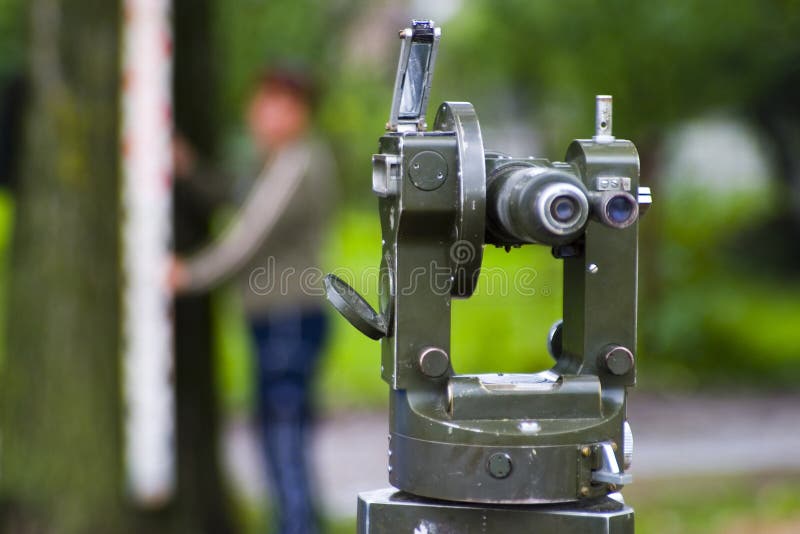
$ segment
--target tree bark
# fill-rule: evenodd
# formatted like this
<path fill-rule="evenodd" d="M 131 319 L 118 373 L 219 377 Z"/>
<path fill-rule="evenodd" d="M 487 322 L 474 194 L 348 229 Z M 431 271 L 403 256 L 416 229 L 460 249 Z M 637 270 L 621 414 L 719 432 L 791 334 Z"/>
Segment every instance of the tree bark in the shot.
<path fill-rule="evenodd" d="M 0 522 L 3 532 L 114 533 L 123 529 L 122 482 L 118 343 L 119 339 L 118 170 L 119 3 L 87 0 L 30 0 L 26 9 L 30 24 L 28 75 L 30 92 L 20 172 L 11 269 L 6 357 L 0 378 L 2 445 L 0 488 L 4 506 Z"/>
<path fill-rule="evenodd" d="M 176 368 L 178 403 L 179 480 L 176 502 L 157 512 L 136 511 L 125 503 L 123 470 L 119 344 L 120 333 L 119 174 L 120 2 L 84 0 L 32 0 L 26 5 L 29 22 L 28 94 L 11 265 L 6 357 L 0 376 L 0 532 L 76 534 L 228 532 L 220 479 L 216 466 L 215 406 L 208 342 L 198 344 L 205 354 L 182 352 Z M 200 320 L 189 327 L 209 331 L 207 300 Z M 196 112 L 209 106 L 192 106 Z"/>
<path fill-rule="evenodd" d="M 213 354 L 213 332 L 209 294 L 178 297 L 175 303 L 175 360 L 178 464 L 178 489 L 177 510 L 184 525 L 193 533 L 226 534 L 232 531 L 227 497 L 220 467 L 218 404 Z M 218 122 L 215 113 L 215 75 L 213 57 L 212 7 L 210 0 L 173 0 L 175 43 L 174 94 L 175 119 L 178 131 L 186 138 L 201 160 L 208 161 L 214 157 L 217 141 Z M 173 197 L 174 237 L 176 253 L 185 255 L 195 251 L 209 240 L 209 223 L 213 204 L 184 180 L 176 179 Z"/>

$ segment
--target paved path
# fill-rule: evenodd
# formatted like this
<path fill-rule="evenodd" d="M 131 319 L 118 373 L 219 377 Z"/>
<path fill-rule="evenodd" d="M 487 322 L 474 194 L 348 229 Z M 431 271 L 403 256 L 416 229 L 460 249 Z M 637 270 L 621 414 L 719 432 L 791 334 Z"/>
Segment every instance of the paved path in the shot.
<path fill-rule="evenodd" d="M 635 438 L 634 460 L 631 472 L 638 479 L 700 475 L 788 471 L 800 472 L 800 395 L 766 396 L 723 396 L 667 397 L 633 393 L 629 407 L 629 415 Z M 360 491 L 388 486 L 386 467 L 387 421 L 384 413 L 347 413 L 322 420 L 316 432 L 313 455 L 322 502 L 326 512 L 338 517 L 354 515 L 355 495 Z M 235 483 L 247 497 L 264 499 L 264 476 L 252 426 L 244 419 L 236 419 L 227 423 L 225 437 L 226 463 Z"/>

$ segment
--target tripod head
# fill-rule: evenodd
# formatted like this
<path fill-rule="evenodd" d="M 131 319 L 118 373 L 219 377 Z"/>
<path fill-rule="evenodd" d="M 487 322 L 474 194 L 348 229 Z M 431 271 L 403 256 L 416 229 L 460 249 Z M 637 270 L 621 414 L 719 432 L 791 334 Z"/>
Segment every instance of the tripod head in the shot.
<path fill-rule="evenodd" d="M 377 312 L 345 282 L 330 274 L 325 280 L 329 301 L 361 332 L 381 342 L 381 373 L 391 389 L 389 465 L 391 485 L 409 493 L 437 499 L 485 503 L 555 503 L 603 496 L 632 481 L 625 471 L 631 460 L 632 438 L 626 418 L 626 389 L 635 383 L 638 220 L 650 202 L 649 188 L 639 187 L 639 159 L 633 143 L 612 136 L 611 96 L 598 96 L 595 136 L 571 142 L 563 163 L 535 157 L 514 157 L 484 150 L 479 121 L 471 103 L 446 101 L 438 109 L 432 130 L 427 131 L 424 116 L 441 31 L 429 21 L 416 21 L 400 34 L 402 45 L 387 133 L 379 139 L 379 153 L 373 156 L 373 192 L 378 196 L 382 235 L 380 306 Z M 509 248 L 530 244 L 548 245 L 564 264 L 563 319 L 554 325 L 546 339 L 555 363 L 551 370 L 530 374 L 456 375 L 450 346 L 452 298 L 469 298 L 478 284 L 483 248 L 486 244 Z"/>

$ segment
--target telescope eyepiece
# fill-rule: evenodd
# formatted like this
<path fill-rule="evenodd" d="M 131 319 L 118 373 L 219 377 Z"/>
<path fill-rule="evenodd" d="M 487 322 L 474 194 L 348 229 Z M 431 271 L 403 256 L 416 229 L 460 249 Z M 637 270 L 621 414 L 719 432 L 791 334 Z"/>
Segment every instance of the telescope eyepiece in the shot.
<path fill-rule="evenodd" d="M 612 193 L 603 193 L 595 195 L 593 199 L 593 211 L 597 219 L 608 226 L 621 229 L 628 227 L 636 221 L 639 214 L 638 203 L 631 193 L 621 191 Z"/>
<path fill-rule="evenodd" d="M 578 178 L 565 171 L 549 167 L 509 165 L 498 169 L 488 180 L 487 197 L 489 240 L 498 245 L 525 243 L 539 243 L 553 245 L 567 243 L 579 236 L 586 225 L 590 211 L 587 191 Z"/>
<path fill-rule="evenodd" d="M 581 232 L 588 218 L 589 206 L 586 194 L 580 188 L 570 181 L 554 181 L 540 187 L 534 203 L 534 211 L 533 215 L 545 230 L 554 236 L 570 236 Z"/>
<path fill-rule="evenodd" d="M 634 209 L 634 203 L 624 196 L 619 195 L 612 198 L 608 203 L 606 207 L 606 216 L 613 222 L 619 224 L 623 224 L 630 219 Z"/>

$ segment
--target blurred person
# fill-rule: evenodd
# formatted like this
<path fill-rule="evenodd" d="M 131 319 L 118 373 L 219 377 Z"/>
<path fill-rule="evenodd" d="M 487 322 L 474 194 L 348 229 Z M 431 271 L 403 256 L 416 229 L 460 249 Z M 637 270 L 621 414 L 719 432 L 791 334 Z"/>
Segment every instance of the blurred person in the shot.
<path fill-rule="evenodd" d="M 312 534 L 318 532 L 318 520 L 314 509 L 307 457 L 310 446 L 309 435 L 312 411 L 311 390 L 327 331 L 319 256 L 325 232 L 333 214 L 336 195 L 333 160 L 326 145 L 311 132 L 311 120 L 314 92 L 310 78 L 305 72 L 294 69 L 272 69 L 265 72 L 257 82 L 245 114 L 249 135 L 263 165 L 245 201 L 225 232 L 215 241 L 190 257 L 173 259 L 168 278 L 169 285 L 179 294 L 202 292 L 234 277 L 240 286 L 245 314 L 256 350 L 257 400 L 269 476 L 274 490 L 278 529 L 281 534 Z M 192 168 L 191 151 L 178 143 L 175 163 L 182 168 Z"/>

